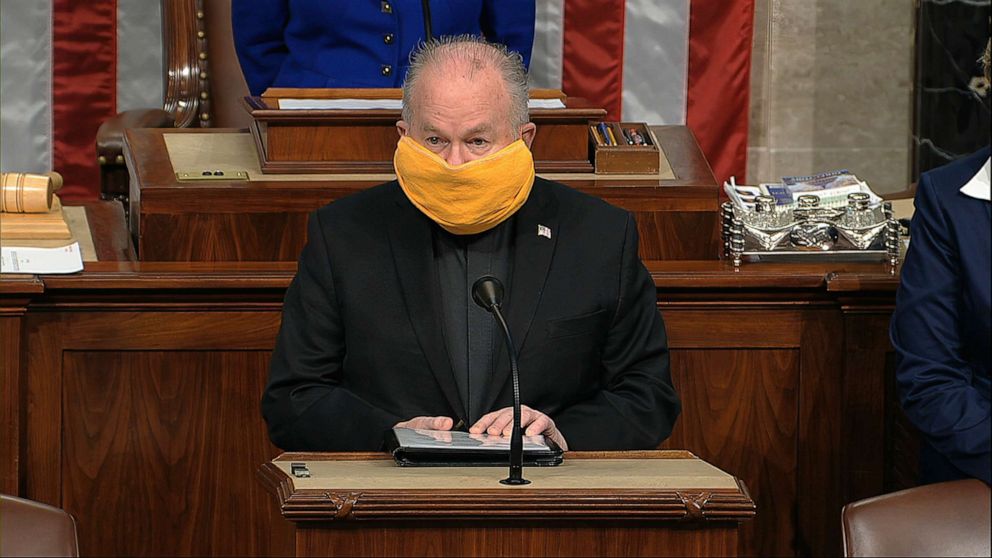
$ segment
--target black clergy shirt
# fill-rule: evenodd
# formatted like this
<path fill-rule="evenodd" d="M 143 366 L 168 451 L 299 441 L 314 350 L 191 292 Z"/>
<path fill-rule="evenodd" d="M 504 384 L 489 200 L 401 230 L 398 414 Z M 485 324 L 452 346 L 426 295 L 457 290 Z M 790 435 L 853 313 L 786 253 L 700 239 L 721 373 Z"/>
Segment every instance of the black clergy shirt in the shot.
<path fill-rule="evenodd" d="M 508 290 L 512 245 L 513 217 L 492 229 L 475 235 L 455 235 L 434 226 L 434 253 L 441 296 L 442 326 L 446 346 L 468 423 L 465 427 L 470 426 L 488 411 L 481 408 L 492 377 L 496 350 L 504 350 L 504 343 L 499 341 L 500 332 L 493 316 L 472 300 L 472 286 L 478 278 L 487 275 L 496 276 Z"/>

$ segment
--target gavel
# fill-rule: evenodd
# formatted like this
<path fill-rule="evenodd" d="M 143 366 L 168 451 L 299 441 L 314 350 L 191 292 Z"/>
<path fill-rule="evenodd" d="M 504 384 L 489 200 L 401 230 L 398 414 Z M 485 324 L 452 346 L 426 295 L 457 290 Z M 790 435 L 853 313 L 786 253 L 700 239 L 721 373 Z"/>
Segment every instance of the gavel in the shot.
<path fill-rule="evenodd" d="M 0 212 L 15 213 L 44 213 L 51 210 L 54 194 L 63 186 L 63 177 L 55 171 L 44 175 L 24 173 L 0 173 Z"/>

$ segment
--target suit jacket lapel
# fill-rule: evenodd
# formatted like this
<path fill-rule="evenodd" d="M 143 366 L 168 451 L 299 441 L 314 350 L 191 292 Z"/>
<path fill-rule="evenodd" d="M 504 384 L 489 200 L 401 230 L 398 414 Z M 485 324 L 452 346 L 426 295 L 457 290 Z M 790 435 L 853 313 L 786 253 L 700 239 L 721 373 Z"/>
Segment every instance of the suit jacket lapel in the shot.
<path fill-rule="evenodd" d="M 441 307 L 437 269 L 434 260 L 431 222 L 410 203 L 397 187 L 396 211 L 389 227 L 390 244 L 400 285 L 410 320 L 422 350 L 445 397 L 459 419 L 464 420 L 464 406 L 460 398 L 443 337 Z"/>
<path fill-rule="evenodd" d="M 558 237 L 558 223 L 557 200 L 545 183 L 537 179 L 528 200 L 516 215 L 513 260 L 507 296 L 502 308 L 515 345 L 516 355 L 521 354 L 544 289 Z M 503 343 L 498 343 L 492 382 L 486 392 L 484 409 L 491 408 L 510 376 L 509 360 Z M 522 370 L 521 374 L 532 372 Z"/>

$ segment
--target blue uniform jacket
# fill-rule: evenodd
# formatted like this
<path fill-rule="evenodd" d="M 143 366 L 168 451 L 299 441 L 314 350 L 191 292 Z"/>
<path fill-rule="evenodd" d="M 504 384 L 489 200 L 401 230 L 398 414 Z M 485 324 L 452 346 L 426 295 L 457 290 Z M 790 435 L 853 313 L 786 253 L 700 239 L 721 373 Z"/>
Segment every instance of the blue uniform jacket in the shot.
<path fill-rule="evenodd" d="M 965 195 L 960 190 L 982 167 L 990 152 L 987 147 L 975 154 L 922 175 L 917 191 L 909 251 L 902 269 L 896 309 L 891 322 L 890 336 L 898 358 L 896 375 L 903 407 L 910 420 L 922 433 L 924 440 L 921 456 L 921 481 L 930 483 L 972 476 L 992 483 L 990 455 L 990 345 L 992 305 L 990 267 L 992 258 L 990 202 Z"/>
<path fill-rule="evenodd" d="M 259 96 L 267 87 L 353 87 L 372 88 L 401 86 L 409 64 L 409 54 L 424 37 L 424 20 L 421 0 L 233 0 L 232 19 L 235 47 L 251 94 Z M 432 35 L 482 34 L 490 41 L 504 44 L 523 55 L 525 64 L 529 64 L 534 38 L 535 0 L 430 0 Z"/>

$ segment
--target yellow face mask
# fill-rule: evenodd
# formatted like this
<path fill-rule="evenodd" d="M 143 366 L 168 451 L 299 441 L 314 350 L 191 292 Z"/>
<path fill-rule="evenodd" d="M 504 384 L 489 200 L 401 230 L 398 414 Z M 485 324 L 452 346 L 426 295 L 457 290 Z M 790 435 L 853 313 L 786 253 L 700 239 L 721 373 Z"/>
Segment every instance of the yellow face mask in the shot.
<path fill-rule="evenodd" d="M 413 205 L 446 230 L 457 235 L 476 234 L 493 228 L 513 215 L 527 200 L 535 178 L 534 164 L 531 152 L 522 140 L 517 140 L 496 153 L 453 167 L 439 156 L 405 135 L 398 143 L 394 158 L 394 166 L 400 186 Z"/>

